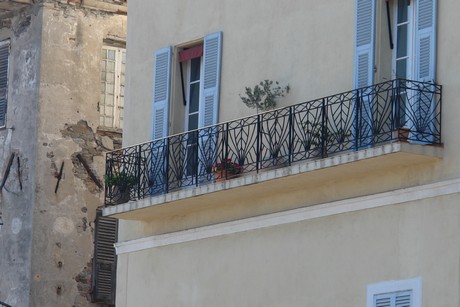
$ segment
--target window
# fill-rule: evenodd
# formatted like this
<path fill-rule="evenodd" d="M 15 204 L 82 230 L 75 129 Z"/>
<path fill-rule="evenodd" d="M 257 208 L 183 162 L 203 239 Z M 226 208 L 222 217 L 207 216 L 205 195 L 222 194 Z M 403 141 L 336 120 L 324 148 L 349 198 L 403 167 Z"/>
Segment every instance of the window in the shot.
<path fill-rule="evenodd" d="M 395 47 L 392 51 L 392 58 L 391 69 L 393 78 L 413 79 L 419 81 L 435 81 L 436 51 L 436 18 L 437 0 L 393 0 L 389 3 L 393 6 L 392 23 L 395 40 Z M 356 0 L 355 29 L 354 87 L 359 88 L 374 84 L 375 64 L 376 8 L 383 9 L 382 1 L 370 0 Z M 381 32 L 387 32 L 386 17 L 385 21 L 378 24 L 377 30 Z M 390 50 L 387 44 L 379 46 L 381 54 Z M 386 71 L 381 66 L 379 70 Z M 380 77 L 390 78 L 389 75 Z"/>
<path fill-rule="evenodd" d="M 367 289 L 367 303 L 366 307 L 421 307 L 421 279 L 419 278 L 395 281 L 388 281 L 375 284 L 369 285 Z"/>
<path fill-rule="evenodd" d="M 8 76 L 9 62 L 10 44 L 10 40 L 0 41 L 0 127 L 6 127 L 6 117 L 8 97 Z"/>
<path fill-rule="evenodd" d="M 198 158 L 198 136 L 195 130 L 198 129 L 199 124 L 200 104 L 200 90 L 202 65 L 202 56 L 199 56 L 186 61 L 186 89 L 185 87 L 186 95 L 186 100 L 185 125 L 186 131 L 193 131 L 187 135 L 186 156 L 186 176 L 192 176 L 196 171 L 196 162 Z"/>
<path fill-rule="evenodd" d="M 392 59 L 391 63 L 384 63 L 385 67 L 375 67 L 376 9 L 383 9 L 383 1 L 369 0 L 356 0 L 355 27 L 354 86 L 360 88 L 373 85 L 376 71 L 389 71 L 379 77 L 383 79 L 396 78 L 406 79 L 424 82 L 424 87 L 435 81 L 436 55 L 436 18 L 437 0 L 393 0 L 388 2 L 393 8 L 392 25 L 396 43 L 393 50 L 380 42 L 379 53 L 390 55 Z M 395 122 L 391 124 L 398 128 L 406 128 L 411 131 L 409 137 L 411 141 L 423 144 L 432 142 L 434 126 L 433 109 L 434 99 L 428 95 L 414 96 L 416 95 L 408 90 L 399 92 L 401 99 L 396 107 L 398 116 L 395 116 Z M 360 103 L 355 114 L 357 118 L 354 122 L 359 124 L 359 131 L 357 143 L 359 148 L 365 148 L 373 143 L 374 114 L 379 111 L 375 107 L 371 89 L 364 89 L 359 92 Z M 376 29 L 381 32 L 386 30 L 388 25 L 381 22 Z"/>
<path fill-rule="evenodd" d="M 192 93 L 197 100 L 198 104 L 193 106 L 199 108 L 195 111 L 191 112 L 187 109 L 186 131 L 193 124 L 195 120 L 198 128 L 209 126 L 217 123 L 218 119 L 219 92 L 220 86 L 220 74 L 222 39 L 222 32 L 217 32 L 204 37 L 202 56 L 197 58 L 193 63 L 194 73 L 199 73 L 199 80 L 195 80 L 194 85 L 198 90 Z M 154 61 L 153 109 L 152 134 L 152 139 L 156 139 L 168 136 L 169 132 L 169 112 L 171 103 L 170 97 L 172 47 L 166 47 L 156 51 Z M 190 71 L 193 59 L 189 59 L 189 74 L 188 78 L 190 81 Z M 180 76 L 173 76 L 174 80 L 179 80 Z M 186 91 L 190 94 L 190 90 Z"/>
<path fill-rule="evenodd" d="M 118 128 L 123 129 L 124 90 L 125 84 L 125 74 L 126 52 L 124 48 L 111 47 L 105 46 L 102 51 L 101 70 L 101 97 L 99 103 L 100 121 L 100 125 L 106 127 Z"/>
<path fill-rule="evenodd" d="M 187 68 L 184 73 L 172 73 L 173 48 L 170 46 L 156 50 L 154 57 L 154 69 L 152 115 L 152 140 L 163 139 L 169 135 L 170 121 L 170 108 L 179 106 L 182 108 L 183 97 L 175 96 L 171 99 L 171 87 L 171 79 L 175 80 L 174 84 L 182 83 L 181 78 L 186 78 L 183 83 L 183 89 L 185 100 L 189 100 L 181 113 L 185 115 L 183 131 L 211 126 L 218 123 L 218 115 L 222 41 L 222 32 L 217 32 L 205 36 L 202 44 L 193 46 L 187 53 L 186 59 L 180 60 L 182 50 L 175 53 L 180 55 L 175 59 L 174 68 L 182 67 L 181 61 L 186 63 Z M 214 133 L 205 133 L 199 136 L 197 131 L 187 134 L 186 140 L 179 145 L 180 149 L 170 149 L 182 156 L 183 163 L 176 167 L 176 178 L 188 177 L 192 181 L 198 174 L 205 174 L 215 162 L 215 150 L 217 140 L 213 137 Z M 167 164 L 165 151 L 167 147 L 164 140 L 156 142 L 152 147 L 151 154 L 152 158 L 151 177 L 152 186 L 150 194 L 162 193 L 168 183 L 165 180 L 165 176 Z"/>

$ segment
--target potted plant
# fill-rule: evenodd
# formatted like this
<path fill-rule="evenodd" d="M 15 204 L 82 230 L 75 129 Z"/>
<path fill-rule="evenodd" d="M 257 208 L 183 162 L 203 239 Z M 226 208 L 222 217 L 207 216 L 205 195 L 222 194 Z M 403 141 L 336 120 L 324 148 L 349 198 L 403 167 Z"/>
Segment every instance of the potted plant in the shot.
<path fill-rule="evenodd" d="M 120 173 L 109 174 L 104 176 L 104 179 L 108 189 L 109 189 L 109 194 L 114 203 L 118 204 L 126 202 L 130 200 L 130 192 L 132 188 L 136 185 L 138 181 L 136 176 L 128 174 L 124 172 L 118 172 Z"/>
<path fill-rule="evenodd" d="M 237 163 L 228 158 L 227 158 L 215 164 L 214 164 L 211 171 L 214 173 L 214 177 L 217 182 L 223 181 L 229 178 L 234 178 L 238 176 L 241 172 L 241 166 Z"/>
<path fill-rule="evenodd" d="M 406 142 L 408 142 L 410 130 L 410 128 L 406 127 L 402 127 L 395 129 L 393 132 L 392 138 L 397 141 Z"/>
<path fill-rule="evenodd" d="M 302 125 L 305 132 L 306 139 L 303 141 L 305 150 L 308 151 L 312 150 L 312 156 L 315 157 L 322 155 L 327 156 L 326 148 L 322 148 L 323 142 L 330 145 L 337 144 L 341 144 L 345 142 L 346 138 L 350 136 L 350 132 L 342 128 L 338 128 L 335 132 L 327 126 L 326 127 L 325 131 L 320 123 L 312 123 L 308 121 Z"/>
<path fill-rule="evenodd" d="M 284 97 L 290 90 L 289 85 L 282 87 L 280 86 L 278 81 L 264 80 L 258 84 L 253 87 L 255 88 L 245 87 L 245 95 L 239 95 L 243 103 L 250 108 L 256 108 L 258 114 L 259 109 L 263 111 L 274 109 L 276 106 L 276 99 L 280 97 Z"/>

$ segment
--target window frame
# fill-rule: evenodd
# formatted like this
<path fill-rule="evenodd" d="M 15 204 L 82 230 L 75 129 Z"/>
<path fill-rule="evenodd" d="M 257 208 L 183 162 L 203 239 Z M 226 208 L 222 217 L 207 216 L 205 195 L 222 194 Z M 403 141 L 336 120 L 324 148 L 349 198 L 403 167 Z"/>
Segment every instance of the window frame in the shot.
<path fill-rule="evenodd" d="M 421 293 L 422 289 L 422 282 L 420 277 L 415 278 L 402 280 L 397 280 L 385 281 L 373 284 L 368 285 L 367 290 L 367 300 L 366 307 L 374 307 L 374 296 L 382 294 L 391 294 L 397 292 L 408 291 L 412 291 L 412 307 L 422 307 L 421 301 L 422 301 Z"/>
<path fill-rule="evenodd" d="M 126 48 L 122 47 L 104 45 L 102 48 L 102 52 L 109 50 L 115 51 L 115 63 L 114 72 L 115 76 L 114 85 L 113 100 L 112 125 L 106 125 L 105 118 L 109 118 L 108 117 L 103 109 L 106 104 L 106 100 L 103 104 L 101 98 L 99 101 L 99 126 L 108 128 L 123 129 L 123 118 L 121 109 L 124 109 L 124 91 L 122 91 L 122 83 L 125 87 L 125 82 L 122 82 L 122 74 L 125 74 L 126 66 L 126 62 L 123 70 L 123 51 L 126 55 Z M 102 84 L 102 64 L 103 58 L 101 58 L 101 79 L 100 83 Z M 102 87 L 100 92 L 101 96 L 106 93 L 106 90 L 103 94 Z M 106 64 L 108 59 L 105 59 Z M 107 83 L 107 80 L 104 82 Z"/>
<path fill-rule="evenodd" d="M 406 79 L 412 80 L 415 75 L 415 56 L 415 27 L 416 3 L 412 0 L 408 7 L 407 14 L 407 38 L 406 42 L 407 48 L 406 75 Z M 392 51 L 392 75 L 393 79 L 397 78 L 397 67 L 398 31 L 398 1 L 401 0 L 397 0 L 393 2 L 393 14 L 394 18 L 392 30 L 394 34 L 395 42 L 394 47 Z"/>

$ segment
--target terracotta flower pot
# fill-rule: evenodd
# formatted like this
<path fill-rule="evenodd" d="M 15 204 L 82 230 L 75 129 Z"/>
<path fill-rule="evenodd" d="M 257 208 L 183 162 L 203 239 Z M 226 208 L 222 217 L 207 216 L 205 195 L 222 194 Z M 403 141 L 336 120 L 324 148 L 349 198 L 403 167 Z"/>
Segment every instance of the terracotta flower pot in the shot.
<path fill-rule="evenodd" d="M 235 174 L 231 171 L 227 170 L 222 170 L 214 173 L 214 177 L 216 182 L 221 182 L 226 180 L 227 179 L 235 178 L 239 176 L 239 174 Z"/>

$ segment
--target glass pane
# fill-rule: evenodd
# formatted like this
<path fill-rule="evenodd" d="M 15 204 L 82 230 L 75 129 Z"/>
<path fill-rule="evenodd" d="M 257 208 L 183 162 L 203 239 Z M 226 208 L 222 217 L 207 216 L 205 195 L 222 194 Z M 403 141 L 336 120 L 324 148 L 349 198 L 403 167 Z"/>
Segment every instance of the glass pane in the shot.
<path fill-rule="evenodd" d="M 112 84 L 107 84 L 106 87 L 106 93 L 111 94 L 115 93 L 114 92 L 114 85 Z"/>
<path fill-rule="evenodd" d="M 114 96 L 112 95 L 106 95 L 105 100 L 105 105 L 108 106 L 113 106 Z"/>
<path fill-rule="evenodd" d="M 397 35 L 397 58 L 407 56 L 407 37 L 408 25 L 406 24 L 404 25 L 398 26 Z"/>
<path fill-rule="evenodd" d="M 115 70 L 115 62 L 108 62 L 107 65 L 107 71 L 112 72 L 116 71 Z"/>
<path fill-rule="evenodd" d="M 108 59 L 113 60 L 115 60 L 115 51 L 113 50 L 108 50 Z"/>
<path fill-rule="evenodd" d="M 401 59 L 396 61 L 396 78 L 401 78 L 406 79 L 407 77 L 407 59 Z"/>
<path fill-rule="evenodd" d="M 101 69 L 102 71 L 106 71 L 106 61 L 101 61 Z"/>
<path fill-rule="evenodd" d="M 106 79 L 108 83 L 112 83 L 113 85 L 115 78 L 115 74 L 113 73 L 107 73 L 106 75 Z"/>
<path fill-rule="evenodd" d="M 191 60 L 191 64 L 190 81 L 192 82 L 200 79 L 200 68 L 201 58 L 196 58 Z"/>
<path fill-rule="evenodd" d="M 188 130 L 194 130 L 198 128 L 198 114 L 193 114 L 189 116 Z"/>
<path fill-rule="evenodd" d="M 189 109 L 189 113 L 193 113 L 198 111 L 199 107 L 199 83 L 195 83 L 190 85 L 190 96 Z"/>
<path fill-rule="evenodd" d="M 111 117 L 113 113 L 113 107 L 110 107 L 106 106 L 105 111 L 106 112 L 104 112 L 107 117 Z"/>
<path fill-rule="evenodd" d="M 399 0 L 398 3 L 398 24 L 403 22 L 407 22 L 408 20 L 408 0 Z"/>
<path fill-rule="evenodd" d="M 101 93 L 105 93 L 106 87 L 105 82 L 101 82 Z"/>
<path fill-rule="evenodd" d="M 107 51 L 108 50 L 104 49 L 102 51 L 102 59 L 107 59 Z"/>

